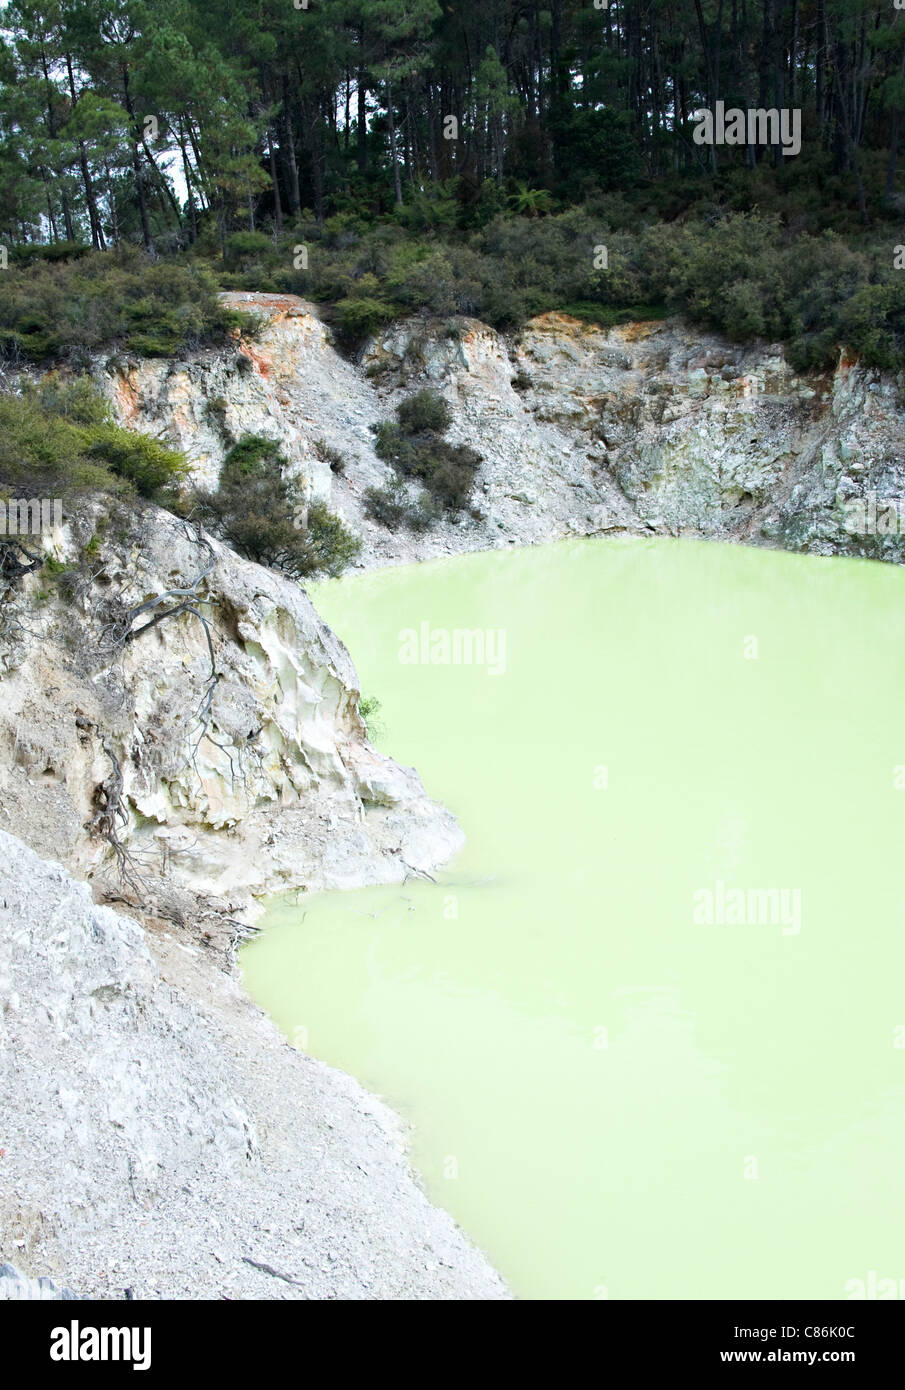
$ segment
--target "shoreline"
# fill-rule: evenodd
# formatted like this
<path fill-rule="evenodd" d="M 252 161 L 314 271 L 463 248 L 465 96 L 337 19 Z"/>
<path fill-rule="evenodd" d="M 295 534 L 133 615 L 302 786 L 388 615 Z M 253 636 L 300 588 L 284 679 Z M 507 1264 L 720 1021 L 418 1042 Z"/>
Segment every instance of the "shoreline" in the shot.
<path fill-rule="evenodd" d="M 0 1200 L 0 1256 L 31 1277 L 48 1276 L 83 1297 L 209 1299 L 495 1299 L 511 1297 L 502 1280 L 449 1214 L 429 1201 L 410 1162 L 403 1120 L 348 1075 L 295 1051 L 208 948 L 187 944 L 176 931 L 144 928 L 92 902 L 89 888 L 0 831 L 5 861 L 3 940 L 15 942 L 0 985 L 5 1119 L 5 1194 Z M 61 980 L 41 1017 L 31 993 L 42 994 L 50 963 Z M 74 1164 L 67 1134 L 93 1136 Z"/>

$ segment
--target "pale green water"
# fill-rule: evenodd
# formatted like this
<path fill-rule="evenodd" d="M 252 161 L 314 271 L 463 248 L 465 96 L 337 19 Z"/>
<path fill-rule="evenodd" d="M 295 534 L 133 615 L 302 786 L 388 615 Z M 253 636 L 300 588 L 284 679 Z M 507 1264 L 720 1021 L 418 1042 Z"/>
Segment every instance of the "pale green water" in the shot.
<path fill-rule="evenodd" d="M 420 770 L 428 790 L 456 811 L 470 842 L 436 887 L 422 882 L 273 906 L 264 936 L 243 951 L 245 979 L 254 997 L 313 1054 L 352 1073 L 414 1123 L 413 1156 L 433 1198 L 453 1213 L 523 1297 L 636 1298 L 844 1297 L 847 1280 L 905 1277 L 902 1177 L 905 1164 L 905 792 L 894 789 L 895 766 L 905 764 L 905 574 L 891 567 L 693 543 L 580 541 L 372 573 L 317 587 L 314 601 L 353 652 L 365 692 L 383 701 L 381 747 Z M 505 629 L 507 668 L 400 664 L 398 633 L 424 621 L 434 628 Z M 720 881 L 729 888 L 801 890 L 800 932 L 765 924 L 696 924 L 692 895 Z"/>

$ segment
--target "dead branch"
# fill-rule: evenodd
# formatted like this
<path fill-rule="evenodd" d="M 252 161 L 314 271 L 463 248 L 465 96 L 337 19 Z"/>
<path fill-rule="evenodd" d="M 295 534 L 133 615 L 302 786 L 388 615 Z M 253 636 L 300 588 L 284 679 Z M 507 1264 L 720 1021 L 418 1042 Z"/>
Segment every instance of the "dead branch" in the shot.
<path fill-rule="evenodd" d="M 95 789 L 96 812 L 85 828 L 103 838 L 112 846 L 118 862 L 121 881 L 141 898 L 146 893 L 146 887 L 138 871 L 133 858 L 122 842 L 118 828 L 128 823 L 128 814 L 123 804 L 124 781 L 121 766 L 106 737 L 102 737 L 102 746 L 112 765 L 112 775 Z"/>
<path fill-rule="evenodd" d="M 18 539 L 7 538 L 0 539 L 0 579 L 10 586 L 15 587 L 23 575 L 41 567 L 45 561 L 43 555 L 33 553 Z"/>
<path fill-rule="evenodd" d="M 216 556 L 210 542 L 204 535 L 200 523 L 195 523 L 195 540 L 208 554 L 208 562 L 191 582 L 184 587 L 170 589 L 129 610 L 126 616 L 126 628 L 121 639 L 123 643 L 132 641 L 170 617 L 177 617 L 187 612 L 198 618 L 204 628 L 213 676 L 215 665 L 215 660 L 209 622 L 198 610 L 195 605 L 202 601 L 198 588 L 216 566 Z M 154 612 L 154 616 L 137 629 L 132 626 L 142 614 Z M 179 601 L 160 612 L 153 611 L 174 598 Z M 190 527 L 184 522 L 187 532 Z"/>
<path fill-rule="evenodd" d="M 188 758 L 200 779 L 196 763 L 197 750 L 205 737 L 216 743 L 210 732 L 212 720 L 212 703 L 217 684 L 221 678 L 216 669 L 216 660 L 210 620 L 200 611 L 200 604 L 204 601 L 199 591 L 203 582 L 213 570 L 217 562 L 213 547 L 204 535 L 200 521 L 191 525 L 193 540 L 207 552 L 208 561 L 191 581 L 184 586 L 169 589 L 125 611 L 117 623 L 107 626 L 115 645 L 124 646 L 153 629 L 165 620 L 188 614 L 196 618 L 203 628 L 210 665 L 205 688 L 196 718 L 200 724 L 200 732 Z M 218 747 L 225 751 L 230 763 L 231 775 L 235 780 L 235 766 L 230 751 L 218 743 Z M 151 615 L 138 628 L 133 625 L 144 615 Z M 185 520 L 186 533 L 190 532 L 190 522 Z"/>
<path fill-rule="evenodd" d="M 302 1282 L 295 1278 L 279 1271 L 267 1263 L 258 1261 L 246 1256 L 242 1257 L 243 1262 L 254 1268 L 290 1285 L 295 1286 L 304 1290 L 305 1286 Z M 307 1299 L 310 1296 L 305 1293 Z"/>

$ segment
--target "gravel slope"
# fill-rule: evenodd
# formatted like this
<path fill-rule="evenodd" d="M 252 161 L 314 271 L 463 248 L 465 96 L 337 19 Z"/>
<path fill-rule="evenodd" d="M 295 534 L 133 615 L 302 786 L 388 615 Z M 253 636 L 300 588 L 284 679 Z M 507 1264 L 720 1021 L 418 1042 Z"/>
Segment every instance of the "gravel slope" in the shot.
<path fill-rule="evenodd" d="M 0 832 L 0 1254 L 29 1276 L 47 1275 L 83 1296 L 152 1298 L 479 1299 L 508 1297 L 501 1281 L 448 1215 L 429 1204 L 407 1164 L 400 1121 L 352 1079 L 293 1050 L 218 965 L 216 954 L 166 926 L 146 934 L 135 922 L 93 902 L 88 888 L 8 834 Z"/>

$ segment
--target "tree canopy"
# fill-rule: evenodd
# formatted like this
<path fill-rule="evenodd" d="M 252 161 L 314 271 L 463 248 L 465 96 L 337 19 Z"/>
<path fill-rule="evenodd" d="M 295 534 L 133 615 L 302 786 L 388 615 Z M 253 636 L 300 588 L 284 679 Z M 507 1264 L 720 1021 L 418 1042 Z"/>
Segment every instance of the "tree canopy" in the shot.
<path fill-rule="evenodd" d="M 12 0 L 3 13 L 0 52 L 0 234 L 11 243 L 88 243 L 99 249 L 134 241 L 157 253 L 190 245 L 210 225 L 223 248 L 235 230 L 276 229 L 308 208 L 319 223 L 352 208 L 379 214 L 421 205 L 438 195 L 454 199 L 460 226 L 480 216 L 481 204 L 535 216 L 595 193 L 730 179 L 769 165 L 788 181 L 806 177 L 830 205 L 850 206 L 863 223 L 898 212 L 898 150 L 905 89 L 905 15 L 889 0 L 487 0 L 122 0 Z M 719 102 L 738 108 L 801 108 L 803 137 L 798 173 L 776 146 L 701 147 L 692 140 L 692 112 Z M 495 206 L 488 184 L 503 190 Z"/>

